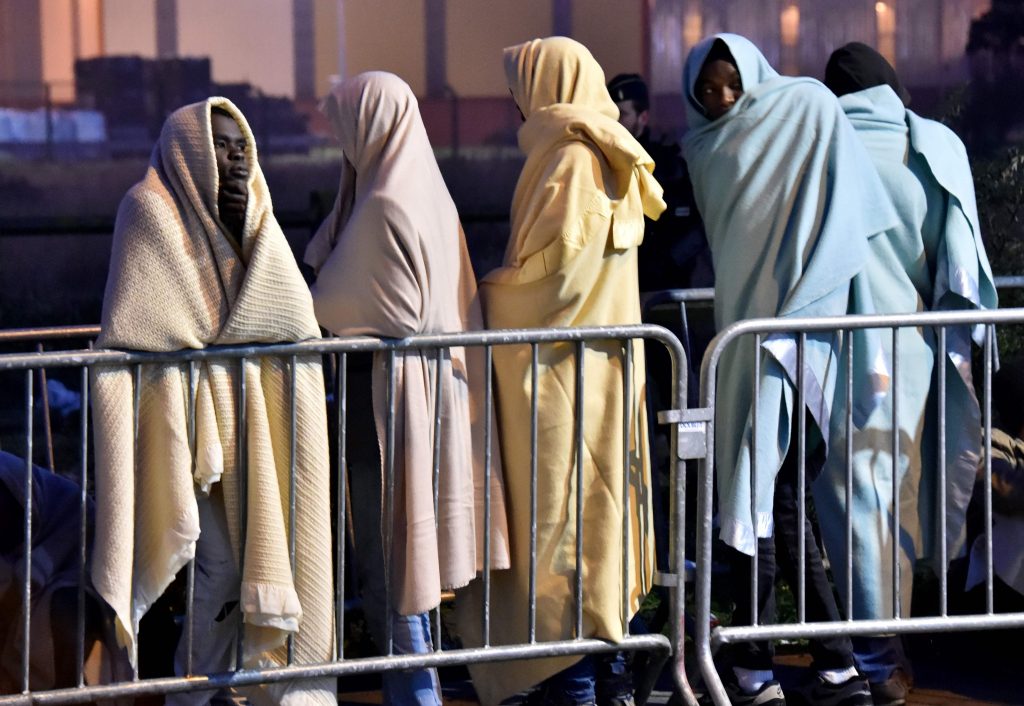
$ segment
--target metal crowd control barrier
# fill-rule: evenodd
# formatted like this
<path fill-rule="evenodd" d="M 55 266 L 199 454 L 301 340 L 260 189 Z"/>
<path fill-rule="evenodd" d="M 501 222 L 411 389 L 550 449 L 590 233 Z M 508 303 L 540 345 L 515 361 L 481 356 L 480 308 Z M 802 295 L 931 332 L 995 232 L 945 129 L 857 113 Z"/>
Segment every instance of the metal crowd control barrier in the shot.
<path fill-rule="evenodd" d="M 99 325 L 71 326 L 0 330 L 0 351 L 7 347 L 19 348 L 29 344 L 37 353 L 45 352 L 47 342 L 55 342 L 65 343 L 73 341 L 86 341 L 90 349 L 100 331 Z M 43 409 L 43 430 L 45 437 L 48 467 L 52 469 L 55 465 L 53 437 L 46 371 L 41 369 L 39 376 L 39 392 Z"/>
<path fill-rule="evenodd" d="M 490 435 L 493 394 L 492 351 L 497 346 L 531 346 L 535 381 L 539 347 L 554 344 L 572 346 L 576 363 L 577 418 L 581 415 L 583 394 L 600 394 L 599 390 L 587 389 L 581 363 L 585 348 L 591 342 L 619 342 L 624 384 L 631 380 L 633 340 L 659 341 L 668 351 L 673 363 L 672 394 L 677 408 L 663 415 L 669 422 L 681 415 L 686 398 L 687 362 L 679 341 L 667 329 L 645 325 L 586 328 L 514 330 L 416 336 L 396 341 L 359 337 L 324 339 L 291 344 L 233 346 L 163 353 L 90 350 L 0 354 L 0 377 L 23 376 L 24 423 L 25 507 L 32 509 L 34 377 L 46 369 L 76 370 L 82 395 L 82 412 L 77 437 L 79 458 L 61 470 L 74 470 L 80 490 L 81 519 L 76 637 L 77 685 L 32 692 L 29 656 L 32 652 L 32 573 L 27 571 L 21 590 L 21 652 L 20 693 L 0 697 L 0 704 L 60 704 L 244 686 L 303 679 L 542 657 L 647 650 L 663 663 L 673 651 L 677 656 L 675 675 L 686 702 L 696 704 L 682 666 L 683 639 L 684 581 L 675 581 L 685 548 L 677 544 L 673 549 L 673 573 L 661 577 L 674 593 L 671 640 L 661 634 L 631 635 L 624 624 L 626 638 L 618 644 L 578 636 L 557 641 L 495 646 L 489 643 L 491 569 L 483 571 L 483 648 L 443 649 L 439 629 L 434 629 L 434 651 L 426 654 L 395 654 L 390 643 L 383 657 L 346 657 L 343 630 L 346 507 L 343 494 L 337 503 L 336 574 L 336 660 L 321 664 L 294 664 L 291 655 L 287 666 L 182 677 L 140 678 L 114 683 L 86 685 L 83 671 L 86 643 L 84 606 L 86 587 L 86 509 L 91 460 L 89 417 L 89 373 L 95 366 L 122 366 L 132 370 L 137 383 L 144 366 L 159 364 L 183 366 L 192 381 L 201 362 L 230 361 L 239 369 L 234 392 L 241 402 L 245 394 L 245 362 L 281 358 L 292 372 L 291 467 L 295 471 L 294 372 L 298 356 L 324 355 L 337 365 L 335 402 L 339 417 L 331 438 L 338 451 L 335 472 L 340 490 L 347 485 L 346 439 L 347 355 L 364 352 L 383 352 L 393 372 L 397 353 L 414 350 L 439 358 L 451 347 L 483 347 L 487 373 L 485 428 Z M 685 525 L 685 474 L 680 460 L 672 464 L 673 528 Z M 384 463 L 386 478 L 385 518 L 393 507 L 394 469 L 389 459 L 393 445 L 393 425 L 389 422 Z M 183 638 L 191 646 L 194 563 L 188 569 L 187 610 Z M 32 566 L 32 512 L 25 512 L 23 566 Z M 395 419 L 394 375 L 388 375 L 389 419 Z M 490 483 L 486 487 L 485 535 L 490 546 Z M 535 440 L 539 401 L 535 384 L 532 405 L 532 429 Z M 433 484 L 436 502 L 439 457 L 435 452 Z M 580 605 L 587 586 L 578 581 L 575 601 Z M 239 445 L 245 445 L 244 415 L 239 419 Z M 22 340 L 39 340 L 38 331 L 18 333 Z M 190 404 L 188 427 L 194 430 L 195 408 Z M 433 624 L 440 629 L 440 611 L 434 609 Z M 672 459 L 688 455 L 677 451 L 673 439 Z M 490 454 L 488 450 L 485 477 L 490 479 Z M 584 542 L 585 531 L 577 532 L 577 542 Z M 433 427 L 440 425 L 439 404 Z M 289 553 L 294 566 L 294 538 Z M 624 395 L 628 421 L 629 395 Z M 295 496 L 293 492 L 291 512 L 294 518 Z M 74 335 L 94 333 L 75 329 Z"/>
<path fill-rule="evenodd" d="M 714 299 L 714 288 L 675 289 L 645 292 L 642 299 L 645 322 L 653 311 L 673 307 L 678 312 L 681 329 L 681 340 L 690 360 L 697 360 L 700 355 L 690 355 L 692 348 L 689 320 L 691 306 L 696 305 L 703 308 L 712 307 Z M 1024 275 L 1001 275 L 993 278 L 997 290 L 1002 291 L 1024 289 Z"/>
<path fill-rule="evenodd" d="M 697 529 L 698 543 L 694 645 L 704 682 L 716 705 L 730 704 L 712 655 L 721 646 L 744 641 L 957 631 L 1024 627 L 1024 613 L 995 613 L 993 608 L 991 395 L 995 346 L 995 325 L 1024 324 L 1024 308 L 990 311 L 933 312 L 904 315 L 746 320 L 729 326 L 714 338 L 701 368 L 701 409 L 687 411 L 688 416 L 705 420 L 699 429 L 688 430 L 692 444 L 707 449 L 700 463 Z M 980 403 L 982 424 L 986 577 L 986 613 L 950 615 L 949 608 L 948 556 L 945 541 L 938 542 L 936 566 L 940 569 L 940 604 L 938 616 L 902 617 L 899 597 L 900 575 L 898 541 L 892 551 L 893 616 L 889 618 L 850 620 L 852 588 L 847 593 L 845 616 L 837 622 L 810 622 L 806 621 L 804 546 L 800 544 L 799 586 L 793 587 L 797 606 L 796 623 L 758 624 L 756 577 L 752 583 L 750 596 L 754 625 L 711 628 L 713 519 L 714 513 L 716 379 L 730 372 L 719 368 L 723 353 L 730 345 L 751 344 L 755 382 L 760 375 L 758 365 L 762 343 L 772 335 L 792 336 L 797 348 L 797 361 L 802 359 L 808 335 L 817 332 L 848 334 L 857 329 L 877 329 L 892 335 L 893 359 L 898 361 L 899 339 L 895 332 L 905 328 L 934 329 L 937 340 L 936 360 L 943 361 L 947 353 L 947 328 L 985 326 Z M 947 500 L 945 493 L 945 422 L 938 425 L 937 453 L 939 537 L 945 536 Z M 938 418 L 944 421 L 947 386 L 946 364 L 936 365 Z M 799 524 L 803 525 L 806 509 L 804 494 L 805 460 L 800 456 L 798 462 Z M 851 508 L 852 443 L 846 443 L 846 507 Z M 852 362 L 839 371 L 838 385 L 847 385 L 847 399 L 852 398 Z M 800 422 L 793 442 L 802 453 L 807 436 L 806 422 Z M 886 519 L 894 536 L 899 526 L 899 502 Z M 901 371 L 893 362 L 891 394 L 899 388 Z M 846 546 L 850 548 L 852 516 L 846 511 Z M 804 392 L 797 382 L 796 409 L 804 409 Z M 894 433 L 889 451 L 897 459 L 900 440 Z M 853 575 L 852 551 L 847 551 L 846 577 Z M 846 413 L 846 439 L 851 439 L 852 413 Z M 757 489 L 751 473 L 751 508 L 755 506 Z M 757 576 L 757 553 L 751 558 L 753 575 Z M 901 497 L 894 472 L 894 498 Z M 756 382 L 752 394 L 756 410 L 758 395 Z M 892 418 L 898 419 L 895 403 Z M 829 453 L 844 453 L 832 448 Z"/>

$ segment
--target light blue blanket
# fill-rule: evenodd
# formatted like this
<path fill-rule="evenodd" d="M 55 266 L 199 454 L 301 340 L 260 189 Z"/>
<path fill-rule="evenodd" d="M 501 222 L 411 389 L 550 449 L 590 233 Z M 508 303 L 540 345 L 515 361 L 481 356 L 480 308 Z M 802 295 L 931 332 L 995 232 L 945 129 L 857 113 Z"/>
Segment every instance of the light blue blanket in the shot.
<path fill-rule="evenodd" d="M 831 453 L 814 491 L 822 533 L 840 593 L 846 598 L 848 565 L 853 565 L 853 617 L 858 619 L 893 617 L 893 542 L 899 542 L 901 609 L 909 613 L 914 563 L 920 557 L 932 554 L 938 537 L 934 511 L 938 480 L 934 408 L 929 415 L 929 396 L 934 397 L 935 331 L 917 328 L 899 329 L 895 385 L 897 394 L 887 396 L 863 425 L 858 425 L 853 432 L 853 494 L 852 551 L 846 551 L 846 420 L 832 418 Z M 947 128 L 912 114 L 887 84 L 842 96 L 840 103 L 866 147 L 899 215 L 899 222 L 883 235 L 870 240 L 871 252 L 867 273 L 873 301 L 879 313 L 911 313 L 930 309 L 995 306 L 994 288 L 978 232 L 970 172 L 961 143 Z M 952 558 L 962 542 L 964 515 L 971 491 L 980 447 L 980 421 L 970 376 L 970 331 L 948 330 L 949 367 L 946 408 L 947 450 L 947 547 Z M 894 471 L 900 499 L 900 528 L 893 538 Z M 894 469 L 892 450 L 894 400 L 898 417 L 898 456 Z M 888 331 L 882 338 L 887 360 L 893 360 L 893 337 Z M 840 386 L 836 407 L 845 405 L 845 390 Z M 934 163 L 950 188 L 945 188 L 930 165 Z M 855 379 L 868 373 L 855 365 Z"/>
<path fill-rule="evenodd" d="M 692 49 L 683 72 L 690 129 L 683 143 L 698 206 L 704 221 L 716 271 L 715 315 L 718 328 L 751 317 L 830 316 L 873 311 L 865 284 L 858 278 L 869 258 L 869 238 L 890 228 L 897 218 L 871 161 L 831 92 L 814 79 L 779 77 L 752 43 L 738 35 L 720 34 L 703 41 Z M 752 554 L 755 537 L 771 536 L 774 480 L 792 442 L 791 431 L 796 406 L 797 348 L 795 336 L 773 336 L 760 346 L 761 374 L 755 382 L 753 340 L 743 337 L 723 353 L 717 385 L 715 438 L 721 538 L 738 549 Z M 694 92 L 697 75 L 716 37 L 727 44 L 738 66 L 745 92 L 729 112 L 714 122 L 704 117 Z M 808 334 L 804 354 L 804 404 L 818 430 L 828 430 L 841 337 L 829 334 Z M 877 349 L 864 340 L 853 347 L 856 354 L 877 362 Z M 756 453 L 751 451 L 754 383 L 759 389 L 756 424 Z M 857 419 L 866 417 L 875 401 L 865 394 Z M 874 366 L 880 380 L 885 366 Z M 757 493 L 752 508 L 751 487 Z"/>

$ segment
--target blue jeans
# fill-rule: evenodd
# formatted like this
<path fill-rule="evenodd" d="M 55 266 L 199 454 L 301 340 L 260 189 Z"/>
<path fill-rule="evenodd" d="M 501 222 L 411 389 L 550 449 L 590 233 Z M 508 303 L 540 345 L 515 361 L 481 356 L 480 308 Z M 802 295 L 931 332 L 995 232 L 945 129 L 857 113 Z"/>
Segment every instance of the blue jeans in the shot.
<path fill-rule="evenodd" d="M 380 473 L 377 468 L 351 467 L 352 511 L 358 550 L 355 557 L 359 573 L 361 594 L 365 618 L 374 642 L 382 653 L 387 651 L 387 607 L 385 603 L 385 565 L 381 534 L 380 491 Z M 436 669 L 414 669 L 407 671 L 388 671 L 382 675 L 382 703 L 398 705 L 441 706 L 440 689 Z M 423 654 L 432 652 L 429 614 L 404 616 L 392 610 L 392 649 L 395 654 Z"/>
<path fill-rule="evenodd" d="M 901 669 L 908 677 L 912 677 L 911 664 L 904 651 L 902 639 L 898 634 L 888 636 L 857 636 L 852 638 L 855 658 L 858 670 L 872 683 L 881 683 L 887 680 L 896 669 Z"/>
<path fill-rule="evenodd" d="M 561 706 L 595 703 L 598 691 L 603 698 L 611 698 L 627 694 L 632 695 L 632 674 L 623 651 L 606 654 L 586 655 L 579 661 L 544 681 L 541 686 L 545 693 L 545 703 Z"/>
<path fill-rule="evenodd" d="M 352 518 L 357 550 L 355 556 L 365 617 L 373 640 L 382 654 L 388 650 L 387 611 L 392 611 L 392 649 L 395 654 L 424 654 L 432 652 L 431 634 L 428 614 L 402 616 L 385 603 L 387 559 L 384 550 L 382 534 L 382 484 L 380 456 L 374 424 L 368 372 L 350 375 L 348 427 L 348 438 L 355 441 L 349 444 L 349 479 L 352 501 Z M 382 703 L 395 705 L 442 706 L 439 681 L 436 669 L 422 668 L 403 671 L 386 671 L 382 677 Z"/>

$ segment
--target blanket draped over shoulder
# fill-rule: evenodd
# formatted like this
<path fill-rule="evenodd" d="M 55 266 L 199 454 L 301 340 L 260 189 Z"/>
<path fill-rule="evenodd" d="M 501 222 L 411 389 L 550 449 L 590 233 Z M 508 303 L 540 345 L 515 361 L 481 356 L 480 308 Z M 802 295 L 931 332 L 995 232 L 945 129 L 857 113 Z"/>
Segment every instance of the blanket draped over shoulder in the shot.
<path fill-rule="evenodd" d="M 337 84 L 323 106 L 344 151 L 343 175 L 335 207 L 306 250 L 305 260 L 318 272 L 312 295 L 318 321 L 336 334 L 392 337 L 483 329 L 474 276 L 459 219 L 436 162 L 411 89 L 399 77 L 383 72 L 368 72 Z M 396 354 L 392 390 L 395 409 L 393 539 L 390 580 L 395 609 L 405 615 L 425 612 L 439 604 L 441 588 L 464 587 L 483 566 L 485 514 L 485 370 L 482 349 L 455 347 L 438 354 L 432 350 L 409 350 Z M 508 567 L 508 544 L 501 468 L 495 432 L 491 457 L 491 569 Z M 374 413 L 381 459 L 386 461 L 389 378 L 386 353 L 374 356 L 372 379 Z M 438 504 L 435 515 L 433 485 L 435 448 L 439 449 Z M 440 436 L 435 439 L 434 419 L 440 407 Z"/>
<path fill-rule="evenodd" d="M 905 108 L 896 89 L 889 85 L 877 85 L 841 96 L 840 103 L 866 147 L 899 215 L 899 223 L 872 241 L 868 278 L 875 306 L 880 313 L 903 313 L 952 308 L 993 308 L 997 304 L 990 271 L 979 233 L 970 170 L 962 144 L 947 128 L 917 116 Z M 936 395 L 934 367 L 937 343 L 934 329 L 900 328 L 895 393 L 898 397 L 899 454 L 895 487 L 899 488 L 900 515 L 901 607 L 909 615 L 914 563 L 920 557 L 933 556 L 939 536 L 934 504 L 938 496 L 936 413 L 927 414 L 929 398 Z M 892 519 L 894 489 L 892 447 L 893 395 L 888 395 L 853 435 L 853 619 L 893 617 L 893 550 Z M 946 448 L 946 542 L 949 559 L 954 558 L 963 542 L 964 520 L 980 455 L 981 420 L 970 369 L 971 331 L 966 328 L 947 329 Z M 841 593 L 846 592 L 846 454 L 833 453 L 814 489 L 823 537 Z M 846 448 L 845 422 L 833 419 L 832 446 L 841 450 Z M 893 355 L 891 334 L 881 337 L 888 358 Z M 855 368 L 855 377 L 866 372 Z"/>
<path fill-rule="evenodd" d="M 644 213 L 656 219 L 665 208 L 649 155 L 616 120 L 618 113 L 607 92 L 602 69 L 583 46 L 566 38 L 531 41 L 505 50 L 505 69 L 514 97 L 526 119 L 517 136 L 527 158 L 513 197 L 511 235 L 502 267 L 485 276 L 482 286 L 487 322 L 491 328 L 552 327 L 640 323 L 636 250 L 644 235 Z M 536 640 L 572 639 L 574 632 L 574 593 L 577 495 L 583 493 L 583 637 L 622 640 L 624 626 L 651 585 L 653 561 L 644 389 L 643 346 L 632 344 L 629 397 L 624 399 L 624 349 L 618 342 L 587 343 L 581 361 L 576 361 L 572 344 L 543 345 L 539 347 L 537 455 Z M 490 644 L 528 643 L 529 611 L 531 488 L 531 347 L 501 347 L 494 350 L 503 456 L 509 501 L 512 569 L 493 575 L 491 625 Z M 578 656 L 471 666 L 474 683 L 483 703 L 494 703 L 573 664 Z M 481 644 L 482 588 L 476 581 L 459 600 L 460 631 L 469 644 Z M 575 365 L 584 365 L 583 446 L 575 448 Z M 576 486 L 576 453 L 583 453 L 583 484 Z M 628 491 L 624 493 L 624 473 L 628 473 Z M 630 529 L 623 537 L 623 517 Z"/>
<path fill-rule="evenodd" d="M 869 257 L 868 240 L 896 222 L 896 216 L 872 163 L 831 92 L 814 79 L 779 77 L 752 43 L 736 34 L 720 34 L 706 39 L 692 49 L 683 74 L 690 129 L 683 142 L 698 207 L 705 224 L 716 273 L 715 313 L 718 330 L 739 320 L 760 317 L 826 316 L 872 312 L 869 292 L 861 276 Z M 747 337 L 728 346 L 721 357 L 716 396 L 715 468 L 718 481 L 720 538 L 741 551 L 752 554 L 756 537 L 772 536 L 773 489 L 776 475 L 792 443 L 791 428 L 797 413 L 798 349 L 795 335 L 772 335 L 761 341 L 759 379 L 754 378 L 755 362 Z M 813 423 L 812 431 L 827 438 L 841 339 L 832 333 L 808 333 L 803 353 L 803 405 Z M 694 91 L 703 62 L 717 39 L 727 44 L 742 78 L 743 94 L 727 114 L 713 121 L 706 118 Z M 876 339 L 867 334 L 855 336 L 854 352 L 871 372 L 872 394 L 863 395 L 864 407 L 854 411 L 860 420 L 887 386 L 887 369 Z M 754 429 L 754 387 L 759 393 Z M 757 506 L 751 509 L 752 476 Z"/>
<path fill-rule="evenodd" d="M 92 577 L 97 590 L 114 607 L 122 640 L 132 644 L 139 620 L 194 553 L 200 530 L 195 494 L 222 482 L 232 544 L 244 548 L 240 601 L 244 619 L 244 658 L 247 666 L 286 664 L 285 638 L 294 634 L 294 657 L 299 664 L 331 660 L 333 647 L 333 606 L 328 454 L 323 380 L 318 356 L 298 356 L 293 364 L 273 358 L 198 363 L 190 377 L 188 365 L 144 364 L 137 375 L 125 368 L 98 367 L 93 374 L 97 477 L 97 527 Z M 127 193 L 117 214 L 99 346 L 157 352 L 204 348 L 211 345 L 297 341 L 320 336 L 310 296 L 273 211 L 266 183 L 257 163 L 253 136 L 242 114 L 227 99 L 215 98 L 177 110 L 167 119 L 144 178 Z M 211 137 L 211 108 L 223 108 L 235 118 L 246 138 L 249 167 L 248 200 L 242 242 L 235 242 L 217 216 L 218 175 Z M 253 696 L 275 703 L 335 703 L 333 680 L 272 687 Z M 290 447 L 295 448 L 295 572 L 289 557 Z M 244 372 L 244 416 L 237 404 Z M 246 497 L 239 497 L 240 474 L 245 476 Z M 291 420 L 291 385 L 295 395 L 295 418 Z"/>

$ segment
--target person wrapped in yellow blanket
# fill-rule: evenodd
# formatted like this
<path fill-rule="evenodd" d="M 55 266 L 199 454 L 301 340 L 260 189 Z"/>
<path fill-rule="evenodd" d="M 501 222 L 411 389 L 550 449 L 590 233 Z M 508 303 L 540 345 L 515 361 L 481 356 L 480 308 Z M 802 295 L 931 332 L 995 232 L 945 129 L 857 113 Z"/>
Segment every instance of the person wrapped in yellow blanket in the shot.
<path fill-rule="evenodd" d="M 620 342 L 589 342 L 579 364 L 584 367 L 583 449 L 575 446 L 575 363 L 568 343 L 539 347 L 537 375 L 538 422 L 535 452 L 531 450 L 531 347 L 497 347 L 494 352 L 500 434 L 512 554 L 510 571 L 495 573 L 491 601 L 502 609 L 492 615 L 491 645 L 527 643 L 532 622 L 538 642 L 593 637 L 618 642 L 652 582 L 654 565 L 645 410 L 643 347 L 634 342 L 629 388 L 623 382 L 626 359 Z M 657 218 L 665 208 L 661 187 L 653 177 L 653 160 L 618 121 L 618 111 L 606 88 L 603 70 L 584 45 L 564 37 L 548 37 L 504 49 L 504 62 L 509 88 L 524 120 L 517 137 L 526 159 L 511 206 L 511 233 L 502 266 L 488 274 L 481 283 L 487 326 L 494 329 L 620 325 L 640 323 L 636 251 L 644 236 L 644 217 Z M 559 674 L 530 695 L 533 702 L 586 704 L 594 701 L 597 665 L 579 655 L 469 666 L 481 704 L 495 704 L 514 693 Z M 536 612 L 531 621 L 531 469 L 536 467 Z M 474 582 L 459 600 L 463 616 L 479 616 L 480 582 Z M 582 627 L 575 636 L 573 581 L 579 570 L 583 574 Z M 483 641 L 477 619 L 459 622 L 466 645 Z M 632 700 L 629 684 L 608 689 L 610 699 Z M 582 494 L 583 528 L 576 527 L 577 494 Z M 582 566 L 575 559 L 578 528 L 582 535 Z M 582 482 L 576 482 L 576 454 L 582 454 Z"/>

